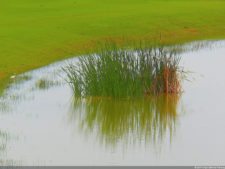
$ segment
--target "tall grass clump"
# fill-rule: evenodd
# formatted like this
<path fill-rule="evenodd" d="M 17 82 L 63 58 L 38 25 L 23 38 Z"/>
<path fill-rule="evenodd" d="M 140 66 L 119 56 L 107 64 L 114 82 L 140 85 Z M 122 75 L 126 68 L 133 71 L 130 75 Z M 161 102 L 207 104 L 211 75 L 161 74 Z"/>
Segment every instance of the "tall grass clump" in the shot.
<path fill-rule="evenodd" d="M 156 95 L 164 93 L 168 94 L 173 93 L 180 93 L 180 74 L 181 72 L 179 68 L 180 57 L 177 56 L 176 50 L 169 49 L 168 47 L 153 47 L 147 48 L 141 47 L 130 50 L 126 50 L 119 48 L 116 45 L 112 44 L 110 45 L 106 45 L 97 52 L 97 53 L 82 57 L 80 57 L 78 63 L 70 64 L 66 67 L 63 68 L 68 77 L 68 81 L 74 91 L 75 95 L 85 97 L 89 96 L 120 97 L 128 97 L 150 95 Z"/>

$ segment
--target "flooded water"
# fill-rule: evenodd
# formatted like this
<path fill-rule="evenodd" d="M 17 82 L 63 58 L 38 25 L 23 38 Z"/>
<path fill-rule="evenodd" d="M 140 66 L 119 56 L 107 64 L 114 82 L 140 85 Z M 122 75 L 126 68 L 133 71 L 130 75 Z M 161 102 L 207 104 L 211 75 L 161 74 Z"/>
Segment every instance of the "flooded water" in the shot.
<path fill-rule="evenodd" d="M 26 73 L 15 78 L 10 86 L 0 98 L 0 165 L 123 165 L 225 165 L 225 141 L 225 75 L 225 41 L 207 43 L 203 42 L 186 45 L 187 50 L 181 54 L 181 64 L 188 72 L 188 80 L 183 82 L 183 93 L 178 96 L 162 96 L 139 99 L 104 99 L 98 98 L 74 99 L 72 91 L 65 81 L 65 76 L 61 68 L 70 62 L 76 62 L 76 59 L 56 63 L 46 67 Z"/>

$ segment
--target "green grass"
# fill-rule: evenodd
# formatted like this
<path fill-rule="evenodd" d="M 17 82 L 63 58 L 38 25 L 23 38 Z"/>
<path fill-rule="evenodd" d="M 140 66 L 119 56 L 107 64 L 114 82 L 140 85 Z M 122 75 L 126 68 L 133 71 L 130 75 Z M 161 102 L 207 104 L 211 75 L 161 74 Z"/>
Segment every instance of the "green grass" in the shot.
<path fill-rule="evenodd" d="M 95 42 L 110 38 L 122 44 L 125 41 L 147 39 L 157 41 L 161 35 L 162 38 L 160 42 L 173 43 L 177 43 L 200 39 L 213 39 L 225 37 L 225 0 L 175 0 L 177 1 L 169 0 L 40 0 L 36 1 L 32 0 L 0 0 L 0 86 L 4 86 L 6 80 L 10 75 L 19 73 L 42 66 L 57 60 L 83 53 L 95 47 Z"/>
<path fill-rule="evenodd" d="M 183 72 L 179 67 L 180 58 L 177 54 L 177 49 L 162 47 L 143 47 L 142 43 L 140 47 L 133 49 L 122 49 L 113 44 L 110 43 L 105 45 L 95 54 L 80 57 L 78 63 L 71 63 L 67 66 L 63 68 L 68 77 L 68 82 L 74 91 L 75 96 L 82 97 L 96 96 L 105 97 L 137 97 L 149 95 L 156 95 L 164 93 L 169 94 L 180 93 L 180 84 L 182 72 Z"/>

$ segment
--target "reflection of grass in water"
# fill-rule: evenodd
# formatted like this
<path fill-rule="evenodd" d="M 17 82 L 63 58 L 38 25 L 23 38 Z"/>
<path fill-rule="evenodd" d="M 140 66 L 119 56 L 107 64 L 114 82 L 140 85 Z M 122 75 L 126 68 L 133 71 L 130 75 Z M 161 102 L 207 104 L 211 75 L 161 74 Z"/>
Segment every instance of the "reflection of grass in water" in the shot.
<path fill-rule="evenodd" d="M 17 102 L 23 98 L 24 97 L 15 93 L 10 93 L 10 89 L 11 91 L 12 89 L 16 91 L 20 86 L 24 84 L 24 82 L 31 80 L 32 76 L 28 74 L 22 74 L 24 75 L 12 76 L 12 78 L 10 80 L 11 84 L 8 86 L 8 90 L 5 90 L 2 94 L 0 91 L 0 111 L 6 112 L 10 110 L 11 104 Z M 9 105 L 9 101 L 13 103 L 11 103 Z"/>
<path fill-rule="evenodd" d="M 10 107 L 9 106 L 5 101 L 1 100 L 0 101 L 0 111 L 5 112 L 9 111 Z"/>
<path fill-rule="evenodd" d="M 9 138 L 9 137 L 8 133 L 4 132 L 0 130 L 0 152 L 1 152 L 5 151 L 7 142 Z"/>
<path fill-rule="evenodd" d="M 169 134 L 171 138 L 174 132 L 177 115 L 177 107 L 179 96 L 171 95 L 166 96 L 162 95 L 161 96 L 149 97 L 141 99 L 128 99 L 92 98 L 80 100 L 76 100 L 74 106 L 74 116 L 79 114 L 79 119 L 81 127 L 84 130 L 91 133 L 96 130 L 97 134 L 100 138 L 102 142 L 106 144 L 115 145 L 119 141 L 130 142 L 134 141 L 139 141 L 143 140 L 147 143 L 150 142 L 157 143 L 161 142 L 166 135 Z"/>
<path fill-rule="evenodd" d="M 16 77 L 12 79 L 13 83 L 16 84 L 20 84 L 31 79 L 32 77 L 29 75 L 21 75 L 17 76 L 14 76 Z"/>
<path fill-rule="evenodd" d="M 50 86 L 49 80 L 48 82 L 46 79 L 41 79 L 36 82 L 36 87 L 39 89 L 48 89 Z"/>
<path fill-rule="evenodd" d="M 40 79 L 36 82 L 36 88 L 43 90 L 49 89 L 50 87 L 60 85 L 60 82 L 56 81 L 49 80 L 44 78 Z"/>
<path fill-rule="evenodd" d="M 79 57 L 79 64 L 71 64 L 63 69 L 67 74 L 69 83 L 74 91 L 76 96 L 110 96 L 117 97 L 138 96 L 167 93 L 180 93 L 180 74 L 181 72 L 179 68 L 180 57 L 177 56 L 178 50 L 170 50 L 165 47 L 158 47 L 160 48 L 150 47 L 146 48 L 142 46 L 134 50 L 125 50 L 121 49 L 114 44 L 106 44 L 97 54 L 93 54 L 85 57 Z"/>
<path fill-rule="evenodd" d="M 0 165 L 4 165 L 5 164 L 5 160 L 2 160 L 6 157 L 7 149 L 7 145 L 9 141 L 10 137 L 8 133 L 4 131 L 0 130 Z"/>
<path fill-rule="evenodd" d="M 13 75 L 11 79 L 6 79 L 3 81 L 1 81 L 0 86 L 0 97 L 4 95 L 7 90 L 4 89 L 8 89 L 10 86 L 10 85 L 15 84 L 13 85 L 18 86 L 24 82 L 30 80 L 32 77 L 31 76 L 27 74 L 23 74 L 23 75 L 14 76 Z M 7 83 L 8 85 L 6 85 Z M 7 82 L 4 82 L 5 81 Z"/>
<path fill-rule="evenodd" d="M 12 135 L 5 131 L 0 130 L 0 166 L 16 166 L 21 165 L 19 161 L 16 161 L 12 159 L 9 159 L 7 155 L 7 149 L 12 148 L 8 145 L 10 140 L 13 139 L 17 139 L 17 137 L 12 136 Z"/>

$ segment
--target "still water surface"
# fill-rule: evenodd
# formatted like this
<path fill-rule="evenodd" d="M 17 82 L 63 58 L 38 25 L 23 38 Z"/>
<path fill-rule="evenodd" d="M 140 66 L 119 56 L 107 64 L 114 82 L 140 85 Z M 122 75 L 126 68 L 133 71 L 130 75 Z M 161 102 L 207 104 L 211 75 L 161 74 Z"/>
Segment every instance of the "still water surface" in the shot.
<path fill-rule="evenodd" d="M 76 59 L 59 62 L 43 68 L 26 73 L 15 78 L 11 85 L 0 98 L 0 165 L 7 165 L 225 165 L 225 45 L 225 41 L 207 43 L 203 42 L 199 43 L 187 44 L 187 49 L 182 55 L 181 65 L 190 72 L 188 76 L 189 81 L 183 81 L 183 93 L 179 96 L 160 96 L 152 98 L 134 99 L 118 99 L 100 98 L 74 99 L 70 87 L 64 82 L 65 75 L 60 68 L 70 62 L 76 62 Z"/>

